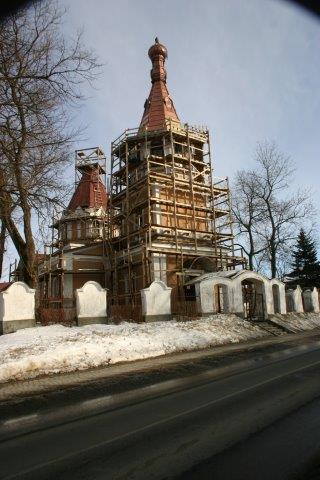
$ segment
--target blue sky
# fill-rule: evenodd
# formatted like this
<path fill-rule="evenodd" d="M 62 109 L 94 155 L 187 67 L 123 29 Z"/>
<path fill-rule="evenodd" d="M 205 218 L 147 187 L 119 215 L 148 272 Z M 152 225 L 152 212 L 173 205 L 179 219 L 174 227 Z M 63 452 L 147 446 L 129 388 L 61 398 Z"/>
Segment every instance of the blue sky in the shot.
<path fill-rule="evenodd" d="M 64 35 L 72 37 L 77 29 L 83 27 L 85 43 L 96 51 L 100 61 L 104 64 L 102 74 L 96 82 L 94 90 L 86 88 L 84 92 L 88 98 L 74 113 L 75 123 L 87 125 L 85 138 L 75 144 L 75 149 L 101 145 L 107 155 L 109 165 L 110 142 L 126 128 L 139 126 L 144 102 L 149 93 L 151 64 L 147 52 L 156 35 L 167 46 L 169 55 L 166 64 L 169 90 L 181 120 L 196 125 L 206 125 L 210 128 L 215 174 L 232 178 L 236 170 L 251 167 L 253 154 L 257 142 L 266 140 L 275 141 L 283 152 L 291 157 L 297 167 L 295 185 L 312 189 L 316 206 L 320 200 L 319 174 L 320 118 L 320 96 L 319 92 L 320 66 L 320 21 L 289 3 L 277 0 L 124 0 L 59 0 L 60 5 L 68 9 L 63 26 Z M 70 183 L 74 180 L 73 165 L 69 165 Z M 11 260 L 16 256 L 10 248 L 8 254 Z"/>
<path fill-rule="evenodd" d="M 319 202 L 320 196 L 318 177 L 319 173 L 320 100 L 319 89 L 320 67 L 320 22 L 302 10 L 286 2 L 269 0 L 201 0 L 197 2 L 186 0 L 139 0 L 133 1 L 74 0 L 60 1 L 67 7 L 68 13 L 64 29 L 67 34 L 80 27 L 84 26 L 86 43 L 95 49 L 104 66 L 102 75 L 96 84 L 96 90 L 87 93 L 91 96 L 77 112 L 78 120 L 88 125 L 86 140 L 77 146 L 101 145 L 109 153 L 111 140 L 117 137 L 125 128 L 138 126 L 150 85 L 150 62 L 146 52 L 156 36 L 167 46 L 169 54 L 167 62 L 168 86 L 181 120 L 193 124 L 204 124 L 209 127 L 213 146 L 215 171 L 218 176 L 232 176 L 237 169 L 249 167 L 257 141 L 274 140 L 282 151 L 297 163 L 297 183 L 312 188 Z"/>

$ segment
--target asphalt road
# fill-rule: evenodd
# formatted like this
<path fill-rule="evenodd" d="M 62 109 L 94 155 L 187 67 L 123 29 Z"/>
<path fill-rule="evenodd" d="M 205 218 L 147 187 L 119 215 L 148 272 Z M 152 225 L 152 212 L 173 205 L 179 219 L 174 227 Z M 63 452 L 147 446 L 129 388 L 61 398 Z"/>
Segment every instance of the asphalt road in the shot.
<path fill-rule="evenodd" d="M 320 449 L 320 408 L 317 399 L 320 393 L 320 349 L 313 347 L 312 351 L 301 351 L 286 358 L 277 358 L 264 364 L 245 366 L 239 371 L 232 371 L 219 378 L 208 372 L 204 375 L 190 377 L 185 381 L 173 380 L 161 386 L 151 386 L 129 393 L 123 393 L 119 402 L 119 396 L 87 400 L 73 407 L 80 411 L 77 419 L 71 408 L 65 409 L 64 418 L 59 414 L 54 422 L 54 408 L 47 426 L 45 418 L 39 419 L 35 413 L 29 418 L 8 421 L 4 427 L 8 427 L 8 435 L 3 435 L 0 444 L 0 478 L 61 479 L 149 479 L 184 478 L 271 479 L 291 479 Z M 261 469 L 257 461 L 257 450 L 262 458 Z M 225 474 L 227 468 L 234 467 L 231 474 Z M 279 460 L 273 462 L 277 451 Z M 279 448 L 279 438 L 281 438 L 281 454 Z"/>

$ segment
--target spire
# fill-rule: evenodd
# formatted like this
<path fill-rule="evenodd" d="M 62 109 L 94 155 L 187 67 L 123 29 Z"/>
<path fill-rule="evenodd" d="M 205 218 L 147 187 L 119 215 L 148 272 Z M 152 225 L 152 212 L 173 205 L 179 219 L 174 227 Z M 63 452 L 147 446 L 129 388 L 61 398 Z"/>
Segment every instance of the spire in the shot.
<path fill-rule="evenodd" d="M 140 125 L 140 129 L 145 129 L 152 131 L 163 128 L 166 120 L 170 120 L 180 123 L 180 121 L 177 114 L 172 100 L 169 94 L 166 83 L 166 70 L 164 66 L 165 60 L 167 57 L 167 50 L 165 46 L 159 43 L 158 39 L 156 36 L 154 45 L 151 46 L 148 52 L 149 57 L 152 63 L 151 78 L 152 86 L 149 96 L 144 105 L 144 113 Z"/>
<path fill-rule="evenodd" d="M 98 208 L 102 207 L 106 210 L 108 199 L 106 190 L 104 185 L 99 177 L 99 170 L 90 166 L 85 166 L 87 167 L 82 168 L 82 176 L 78 185 L 72 197 L 68 206 L 67 210 L 74 211 L 79 207 L 84 208 Z"/>

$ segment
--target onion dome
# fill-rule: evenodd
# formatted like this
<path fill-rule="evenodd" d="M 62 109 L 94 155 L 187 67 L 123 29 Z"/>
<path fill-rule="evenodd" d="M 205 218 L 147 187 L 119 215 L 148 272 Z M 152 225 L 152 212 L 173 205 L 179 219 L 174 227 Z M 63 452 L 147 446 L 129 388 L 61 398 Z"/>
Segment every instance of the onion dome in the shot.
<path fill-rule="evenodd" d="M 164 67 L 165 60 L 168 56 L 167 48 L 159 42 L 157 37 L 154 44 L 149 48 L 148 55 L 152 63 L 151 78 L 152 86 L 149 96 L 144 105 L 144 111 L 140 126 L 140 130 L 147 130 L 151 131 L 158 130 L 165 128 L 166 122 L 168 120 L 179 123 L 180 121 L 177 114 L 172 100 L 169 94 L 166 83 L 167 77 L 165 66 Z"/>

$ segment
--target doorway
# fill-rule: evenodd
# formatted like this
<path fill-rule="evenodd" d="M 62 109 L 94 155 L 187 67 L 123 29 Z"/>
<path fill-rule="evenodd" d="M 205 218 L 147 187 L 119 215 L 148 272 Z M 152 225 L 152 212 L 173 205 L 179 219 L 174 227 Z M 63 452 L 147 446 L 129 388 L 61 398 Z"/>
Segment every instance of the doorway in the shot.
<path fill-rule="evenodd" d="M 253 321 L 264 321 L 265 319 L 264 297 L 263 292 L 263 282 L 256 280 L 249 280 L 247 279 L 242 282 L 242 288 L 244 311 L 244 315 L 246 319 Z"/>

